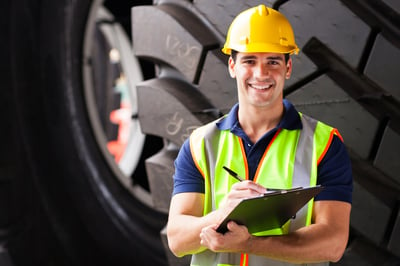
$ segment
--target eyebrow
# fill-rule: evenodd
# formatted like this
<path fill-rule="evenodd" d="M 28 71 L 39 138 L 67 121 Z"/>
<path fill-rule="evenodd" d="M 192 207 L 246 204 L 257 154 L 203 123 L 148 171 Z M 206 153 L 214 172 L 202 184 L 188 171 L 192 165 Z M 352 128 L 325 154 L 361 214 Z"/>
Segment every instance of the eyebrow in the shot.
<path fill-rule="evenodd" d="M 279 60 L 283 61 L 284 59 L 282 57 L 278 56 L 270 56 L 266 58 L 269 60 Z"/>
<path fill-rule="evenodd" d="M 265 59 L 270 60 L 279 60 L 283 61 L 284 59 L 282 57 L 278 56 L 269 56 Z M 241 60 L 243 60 L 256 59 L 257 57 L 253 55 L 246 55 L 242 57 Z"/>

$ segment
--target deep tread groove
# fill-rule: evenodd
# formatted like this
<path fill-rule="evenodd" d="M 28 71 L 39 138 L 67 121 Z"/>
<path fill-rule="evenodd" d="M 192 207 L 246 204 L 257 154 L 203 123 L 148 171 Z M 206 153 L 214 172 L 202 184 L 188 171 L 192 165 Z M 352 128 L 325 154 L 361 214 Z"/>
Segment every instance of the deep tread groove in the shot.
<path fill-rule="evenodd" d="M 323 69 L 319 69 L 316 71 L 305 77 L 299 81 L 284 89 L 284 97 L 291 94 L 292 93 L 299 89 L 300 89 L 307 84 L 326 74 L 327 70 L 327 68 Z"/>
<path fill-rule="evenodd" d="M 384 91 L 366 77 L 356 72 L 345 62 L 332 51 L 316 38 L 312 38 L 303 48 L 304 53 L 320 68 L 325 68 L 326 66 L 330 66 L 326 74 L 342 88 L 354 99 L 379 120 L 383 119 L 387 116 L 389 116 L 391 121 L 390 125 L 396 132 L 400 134 L 400 104 L 397 100 L 390 96 L 386 95 L 386 92 Z"/>
<path fill-rule="evenodd" d="M 369 36 L 363 52 L 358 66 L 358 72 L 363 73 L 367 64 L 369 58 L 374 45 L 379 32 L 377 31 L 371 31 L 370 35 Z"/>
<path fill-rule="evenodd" d="M 279 10 L 280 6 L 281 6 L 290 0 L 278 0 L 273 4 L 272 8 L 276 10 Z"/>
<path fill-rule="evenodd" d="M 383 242 L 384 243 L 382 243 L 384 247 L 388 246 L 388 244 L 392 235 L 399 213 L 400 209 L 400 198 L 399 201 L 397 201 L 395 205 L 392 209 L 392 211 L 387 227 L 387 229 L 384 235 Z"/>
<path fill-rule="evenodd" d="M 362 159 L 351 151 L 349 152 L 352 163 L 352 167 L 355 181 L 358 183 L 368 191 L 375 195 L 381 201 L 386 205 L 392 208 L 396 205 L 399 197 L 398 191 L 400 191 L 400 185 L 393 181 L 381 171 L 371 165 L 370 161 L 364 160 Z M 381 182 L 377 182 L 378 179 Z"/>
<path fill-rule="evenodd" d="M 369 159 L 372 163 L 374 161 L 376 156 L 378 152 L 378 150 L 384 135 L 386 127 L 387 127 L 390 121 L 390 118 L 387 116 L 383 118 L 382 119 L 379 124 L 371 149 L 369 157 Z"/>
<path fill-rule="evenodd" d="M 382 1 L 371 0 L 367 1 L 361 0 L 341 0 L 345 5 L 362 19 L 368 24 L 369 24 L 373 31 L 381 31 L 383 35 L 389 40 L 396 46 L 400 49 L 400 29 L 398 25 L 400 25 L 400 15 L 394 11 Z"/>

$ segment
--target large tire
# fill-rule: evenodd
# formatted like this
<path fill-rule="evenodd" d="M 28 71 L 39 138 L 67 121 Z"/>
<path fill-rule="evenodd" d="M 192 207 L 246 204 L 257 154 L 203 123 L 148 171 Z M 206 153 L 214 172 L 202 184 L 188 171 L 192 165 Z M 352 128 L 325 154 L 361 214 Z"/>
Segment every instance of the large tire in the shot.
<path fill-rule="evenodd" d="M 108 132 L 99 133 L 96 127 L 98 121 L 93 114 L 93 93 L 86 86 L 90 79 L 86 71 L 90 65 L 105 76 L 93 74 L 97 81 L 109 83 L 109 75 L 114 71 L 101 56 L 102 43 L 107 45 L 103 35 L 88 48 L 89 39 L 99 33 L 99 24 L 125 23 L 127 27 L 125 31 L 129 33 L 130 19 L 130 8 L 135 4 L 143 4 L 147 1 L 120 1 L 119 6 L 114 0 L 110 7 L 121 13 L 115 20 L 106 18 L 102 21 L 95 21 L 99 7 L 108 4 L 100 1 L 41 1 L 40 4 L 24 0 L 10 2 L 2 13 L 10 19 L 8 53 L 6 57 L 10 65 L 9 75 L 4 77 L 12 90 L 2 91 L 7 113 L 1 113 L 7 120 L 3 138 L 7 150 L 2 149 L 2 169 L 2 218 L 4 209 L 6 218 L 1 224 L 2 231 L 7 232 L 1 251 L 6 250 L 14 265 L 167 265 L 165 253 L 160 238 L 160 231 L 166 223 L 166 214 L 155 210 L 146 201 L 146 187 L 139 171 L 136 178 L 128 176 L 121 178 L 122 172 L 104 151 L 106 143 L 100 139 Z M 100 101 L 99 112 L 106 108 L 106 113 L 112 109 L 113 96 L 104 94 L 98 98 L 110 101 Z M 136 194 L 127 189 L 123 181 L 134 187 L 144 183 Z M 141 153 L 142 139 L 135 147 Z M 15 226 L 5 227 L 10 224 Z"/>
<path fill-rule="evenodd" d="M 87 32 L 96 33 L 92 14 L 101 1 L 42 1 L 38 4 L 25 0 L 3 2 L 3 17 L 9 24 L 3 35 L 11 41 L 1 43 L 3 62 L 7 63 L 1 78 L 7 90 L 1 90 L 2 116 L 3 125 L 1 135 L 5 145 L 0 154 L 0 205 L 3 213 L 0 222 L 0 261 L 10 265 L 186 265 L 188 257 L 177 261 L 167 250 L 164 231 L 160 239 L 160 232 L 165 225 L 171 190 L 174 157 L 183 141 L 194 128 L 226 112 L 236 100 L 235 82 L 228 75 L 226 66 L 227 58 L 220 51 L 228 25 L 236 14 L 260 1 L 205 0 L 201 1 L 158 0 L 155 6 L 137 6 L 132 9 L 132 40 L 136 55 L 140 58 L 147 80 L 137 85 L 138 112 L 133 114 L 133 119 L 139 119 L 142 131 L 147 135 L 145 144 L 138 134 L 137 150 L 144 144 L 143 152 L 134 172 L 116 164 L 106 149 L 104 140 L 115 136 L 115 128 L 102 120 L 113 108 L 113 97 L 100 87 L 114 69 L 106 64 L 101 54 L 94 56 L 90 50 L 103 51 L 102 41 L 89 46 Z M 351 235 L 347 251 L 339 265 L 400 265 L 400 216 L 399 209 L 400 181 L 398 176 L 400 152 L 400 94 L 397 89 L 399 62 L 399 7 L 396 1 L 388 1 L 290 0 L 292 1 L 265 1 L 286 15 L 292 23 L 302 52 L 294 61 L 294 72 L 284 95 L 294 102 L 298 109 L 339 128 L 352 157 L 355 181 L 354 200 L 351 221 Z M 113 1 L 103 3 L 130 34 L 129 6 L 148 4 L 143 1 Z M 152 78 L 147 61 L 157 64 L 156 77 Z M 86 69 L 97 68 L 93 84 Z"/>

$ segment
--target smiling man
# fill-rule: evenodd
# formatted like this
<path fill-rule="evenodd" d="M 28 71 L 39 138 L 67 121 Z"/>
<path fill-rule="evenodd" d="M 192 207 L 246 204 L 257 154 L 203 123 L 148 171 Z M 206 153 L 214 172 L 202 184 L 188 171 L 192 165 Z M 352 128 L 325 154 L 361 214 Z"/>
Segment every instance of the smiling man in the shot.
<path fill-rule="evenodd" d="M 324 265 L 340 259 L 347 245 L 352 195 L 352 177 L 350 161 L 338 130 L 296 111 L 293 105 L 282 97 L 285 81 L 290 78 L 293 64 L 289 55 L 299 53 L 291 26 L 286 18 L 274 10 L 261 5 L 247 10 L 238 15 L 229 28 L 226 42 L 222 51 L 230 56 L 228 64 L 229 74 L 237 80 L 238 102 L 227 115 L 194 131 L 182 147 L 175 162 L 174 193 L 171 202 L 167 232 L 170 249 L 177 256 L 192 254 L 192 265 L 289 265 L 295 264 Z M 319 184 L 325 187 L 323 191 L 291 220 L 281 228 L 250 234 L 246 227 L 232 221 L 228 223 L 228 232 L 221 234 L 216 231 L 218 224 L 243 198 L 258 196 L 271 188 L 287 189 L 298 186 L 311 186 Z M 223 170 L 223 166 L 229 167 L 247 180 L 239 182 Z"/>

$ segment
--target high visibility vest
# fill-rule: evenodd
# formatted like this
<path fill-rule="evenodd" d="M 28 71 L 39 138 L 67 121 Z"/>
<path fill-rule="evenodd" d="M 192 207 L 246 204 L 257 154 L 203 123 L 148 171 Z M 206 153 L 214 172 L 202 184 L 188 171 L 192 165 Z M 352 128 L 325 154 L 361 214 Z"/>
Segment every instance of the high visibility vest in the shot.
<path fill-rule="evenodd" d="M 285 188 L 313 186 L 317 184 L 317 167 L 327 151 L 335 133 L 341 138 L 337 130 L 321 122 L 300 113 L 303 128 L 299 130 L 278 129 L 265 151 L 260 161 L 253 180 L 267 188 Z M 217 209 L 229 192 L 233 183 L 238 182 L 223 169 L 223 165 L 233 170 L 243 177 L 249 179 L 248 166 L 244 147 L 240 138 L 227 130 L 219 130 L 214 122 L 198 128 L 192 133 L 190 139 L 190 149 L 196 166 L 204 178 L 205 182 L 205 199 L 203 215 L 205 215 Z M 216 253 L 207 250 L 193 255 L 191 265 L 238 265 L 242 266 L 263 265 L 293 265 L 287 263 L 249 254 L 231 253 Z M 280 228 L 258 233 L 254 235 L 282 235 L 298 229 L 311 223 L 313 201 L 309 201 L 296 215 L 295 219 L 288 222 Z M 324 263 L 315 265 L 329 265 Z"/>

